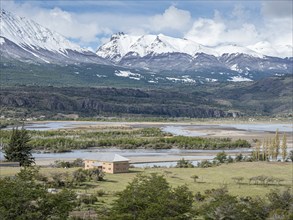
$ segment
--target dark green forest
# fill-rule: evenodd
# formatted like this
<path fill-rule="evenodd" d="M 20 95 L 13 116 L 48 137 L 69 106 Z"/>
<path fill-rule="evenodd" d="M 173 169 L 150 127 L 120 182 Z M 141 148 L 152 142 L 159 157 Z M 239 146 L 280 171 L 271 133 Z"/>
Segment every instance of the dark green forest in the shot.
<path fill-rule="evenodd" d="M 215 83 L 209 84 L 155 88 L 143 88 L 101 87 L 97 88 L 81 87 L 26 86 L 2 86 L 0 89 L 0 114 L 9 117 L 30 117 L 44 115 L 48 118 L 53 118 L 57 113 L 68 114 L 77 114 L 81 117 L 115 116 L 162 117 L 218 118 L 223 117 L 260 116 L 273 116 L 278 115 L 285 116 L 292 115 L 292 105 L 293 81 L 291 76 L 286 76 L 282 77 L 276 77 L 266 78 L 256 82 L 228 83 Z"/>

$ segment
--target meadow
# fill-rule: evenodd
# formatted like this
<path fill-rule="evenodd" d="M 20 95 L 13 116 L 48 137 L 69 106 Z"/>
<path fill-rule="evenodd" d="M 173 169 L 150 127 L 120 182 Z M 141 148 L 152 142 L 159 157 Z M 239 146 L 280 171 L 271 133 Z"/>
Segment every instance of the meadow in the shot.
<path fill-rule="evenodd" d="M 113 174 L 106 174 L 103 181 L 82 182 L 79 186 L 74 187 L 74 191 L 83 194 L 89 194 L 98 195 L 99 192 L 103 192 L 104 195 L 98 197 L 98 201 L 95 205 L 102 204 L 108 206 L 117 198 L 117 193 L 123 190 L 127 185 L 137 174 L 144 173 L 144 174 L 157 173 L 163 175 L 172 187 L 176 187 L 182 185 L 187 185 L 188 187 L 194 194 L 198 192 L 204 193 L 204 191 L 217 188 L 226 187 L 231 195 L 244 197 L 247 196 L 255 197 L 259 196 L 262 197 L 274 189 L 281 189 L 292 188 L 292 163 L 288 162 L 240 162 L 236 163 L 223 164 L 217 167 L 203 168 L 131 168 L 129 173 Z M 257 184 L 253 183 L 249 184 L 249 178 L 260 175 L 283 179 L 282 183 L 262 184 Z M 53 174 L 58 173 L 66 173 L 71 174 L 78 168 L 72 168 L 66 169 L 62 168 L 42 167 L 40 169 L 40 173 L 48 177 Z M 21 169 L 15 167 L 8 168 L 0 167 L 0 176 L 2 177 L 15 175 Z M 235 177 L 244 177 L 243 182 L 239 184 L 232 179 Z M 199 177 L 195 183 L 191 175 L 196 175 Z"/>

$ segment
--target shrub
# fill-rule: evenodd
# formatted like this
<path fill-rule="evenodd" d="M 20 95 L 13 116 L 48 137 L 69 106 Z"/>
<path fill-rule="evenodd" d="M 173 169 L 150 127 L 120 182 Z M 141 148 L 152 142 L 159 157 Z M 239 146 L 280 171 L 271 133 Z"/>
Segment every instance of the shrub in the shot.
<path fill-rule="evenodd" d="M 215 166 L 213 163 L 207 160 L 204 160 L 200 162 L 197 164 L 197 167 L 204 168 L 212 167 Z"/>
<path fill-rule="evenodd" d="M 176 167 L 179 168 L 193 168 L 194 166 L 191 162 L 186 160 L 183 158 L 177 162 Z"/>
<path fill-rule="evenodd" d="M 104 190 L 100 189 L 99 190 L 98 189 L 96 193 L 98 197 L 101 197 L 107 194 L 106 193 Z"/>
<path fill-rule="evenodd" d="M 217 153 L 216 157 L 213 159 L 219 161 L 220 163 L 224 163 L 227 159 L 227 154 L 223 151 L 224 152 Z"/>

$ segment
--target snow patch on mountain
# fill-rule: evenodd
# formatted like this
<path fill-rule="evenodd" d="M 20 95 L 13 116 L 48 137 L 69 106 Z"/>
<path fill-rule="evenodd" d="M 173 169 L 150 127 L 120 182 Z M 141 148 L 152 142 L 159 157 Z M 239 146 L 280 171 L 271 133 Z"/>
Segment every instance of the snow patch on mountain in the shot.
<path fill-rule="evenodd" d="M 235 64 L 231 66 L 230 69 L 234 71 L 236 71 L 240 73 L 241 73 L 244 71 L 238 67 L 238 64 Z"/>
<path fill-rule="evenodd" d="M 132 71 L 126 71 L 118 70 L 120 71 L 116 70 L 114 74 L 117 76 L 122 77 L 127 77 L 131 79 L 140 80 L 142 78 L 141 74 L 135 73 L 130 72 Z"/>
<path fill-rule="evenodd" d="M 173 82 L 177 82 L 190 83 L 195 83 L 197 82 L 193 79 L 185 77 L 180 78 L 170 77 L 166 77 L 166 79 Z"/>
<path fill-rule="evenodd" d="M 221 45 L 213 48 L 217 51 L 219 55 L 228 54 L 246 54 L 251 56 L 260 58 L 264 58 L 264 54 L 259 53 L 251 49 L 237 45 Z"/>
<path fill-rule="evenodd" d="M 217 82 L 219 80 L 211 78 L 210 78 L 206 78 L 204 79 L 208 82 Z"/>
<path fill-rule="evenodd" d="M 234 77 L 230 77 L 232 78 L 227 80 L 230 81 L 237 82 L 248 81 L 254 81 L 250 79 L 245 77 L 239 76 L 232 76 Z"/>
<path fill-rule="evenodd" d="M 104 75 L 97 74 L 95 75 L 99 78 L 106 78 L 108 76 Z"/>
<path fill-rule="evenodd" d="M 1 37 L 0 38 L 0 45 L 4 44 L 5 43 L 5 39 Z"/>

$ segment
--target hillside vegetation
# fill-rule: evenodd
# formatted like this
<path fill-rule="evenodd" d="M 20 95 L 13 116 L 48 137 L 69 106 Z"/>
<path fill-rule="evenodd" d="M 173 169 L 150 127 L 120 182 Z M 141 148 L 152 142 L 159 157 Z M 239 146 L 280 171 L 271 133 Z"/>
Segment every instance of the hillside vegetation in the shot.
<path fill-rule="evenodd" d="M 258 115 L 269 116 L 278 114 L 285 115 L 292 114 L 292 101 L 291 96 L 293 93 L 292 76 L 266 78 L 257 82 L 227 83 L 213 83 L 195 86 L 153 88 L 149 89 L 145 88 L 138 89 L 134 88 L 121 88 L 105 87 L 101 88 L 71 87 L 33 86 L 24 86 L 0 87 L 0 106 L 1 110 L 0 114 L 12 117 L 16 116 L 21 117 L 45 115 L 48 117 L 52 117 L 58 113 L 70 114 L 75 113 L 82 117 L 109 116 L 152 116 L 206 118 L 211 117 L 251 116 Z"/>

